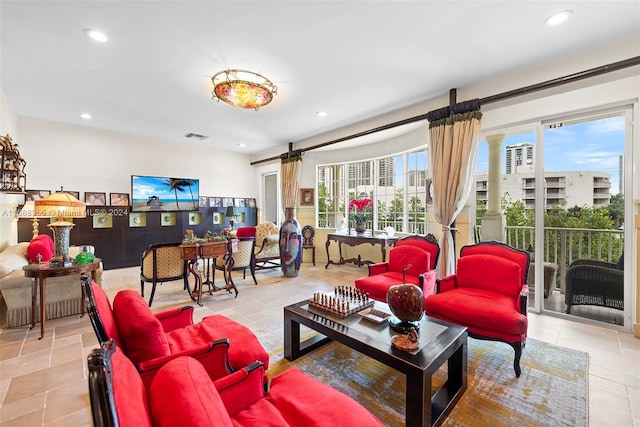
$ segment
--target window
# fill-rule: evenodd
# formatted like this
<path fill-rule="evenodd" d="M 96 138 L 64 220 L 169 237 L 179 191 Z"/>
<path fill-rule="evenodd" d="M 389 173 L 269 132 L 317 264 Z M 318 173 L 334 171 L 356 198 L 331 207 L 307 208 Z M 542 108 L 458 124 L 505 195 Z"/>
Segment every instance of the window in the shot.
<path fill-rule="evenodd" d="M 375 159 L 338 164 L 322 165 L 317 166 L 318 190 L 318 228 L 338 228 L 342 226 L 354 228 L 353 218 L 346 211 L 351 200 L 369 198 L 373 199 L 373 209 L 367 211 L 367 229 L 380 230 L 389 226 L 397 231 L 426 234 L 427 190 L 428 175 L 426 148 L 416 151 Z"/>

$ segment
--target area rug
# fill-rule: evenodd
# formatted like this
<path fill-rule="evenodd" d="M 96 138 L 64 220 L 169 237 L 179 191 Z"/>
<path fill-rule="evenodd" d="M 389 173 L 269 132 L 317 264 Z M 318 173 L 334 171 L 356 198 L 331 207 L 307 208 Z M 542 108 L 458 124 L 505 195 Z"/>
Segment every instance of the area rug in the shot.
<path fill-rule="evenodd" d="M 174 281 L 166 282 L 159 282 L 156 286 L 156 291 L 153 302 L 153 310 L 156 312 L 185 305 L 194 305 L 187 292 L 184 288 L 182 279 Z M 135 277 L 139 274 L 137 272 L 133 275 L 127 272 L 124 281 L 117 277 L 108 281 L 103 280 L 102 287 L 112 302 L 119 290 L 130 289 L 140 292 L 140 281 L 136 279 L 133 282 L 130 278 Z M 283 278 L 280 270 L 273 269 L 262 273 L 256 273 L 256 278 L 260 286 L 275 284 L 281 282 Z M 241 292 L 243 288 L 252 288 L 256 286 L 249 271 L 244 279 L 241 272 L 233 272 L 233 279 L 237 289 Z M 144 287 L 145 293 L 144 295 L 147 302 L 150 296 L 153 283 L 146 282 Z M 221 272 L 217 271 L 215 275 L 215 284 L 219 286 L 224 286 L 224 281 Z M 195 282 L 191 274 L 188 279 L 192 291 Z M 206 284 L 203 288 L 203 295 L 205 295 L 209 288 Z M 216 292 L 221 294 L 227 291 L 222 290 Z M 202 273 L 202 277 L 205 278 L 207 274 Z"/>
<path fill-rule="evenodd" d="M 586 426 L 588 418 L 588 354 L 570 349 L 529 339 L 521 359 L 522 375 L 517 379 L 513 369 L 513 349 L 504 343 L 468 339 L 468 388 L 445 421 L 443 426 Z M 331 343 L 291 363 L 282 357 L 282 348 L 271 351 L 270 378 L 294 365 L 311 376 L 333 387 L 354 398 L 376 415 L 387 426 L 404 426 L 405 395 L 405 376 L 392 369 L 339 343 Z M 268 331 L 258 331 L 259 339 L 264 340 L 266 348 L 272 343 Z M 444 372 L 438 372 L 435 378 L 437 386 L 446 379 Z"/>

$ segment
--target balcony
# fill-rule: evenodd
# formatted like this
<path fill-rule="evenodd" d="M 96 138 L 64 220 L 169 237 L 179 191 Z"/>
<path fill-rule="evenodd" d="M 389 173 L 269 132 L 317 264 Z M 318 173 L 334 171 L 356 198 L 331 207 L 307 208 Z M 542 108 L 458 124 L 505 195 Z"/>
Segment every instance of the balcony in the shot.
<path fill-rule="evenodd" d="M 543 262 L 557 264 L 557 268 L 548 298 L 544 298 L 544 309 L 561 313 L 565 313 L 566 307 L 564 300 L 565 288 L 565 278 L 569 266 L 575 259 L 591 259 L 617 263 L 624 249 L 624 232 L 620 230 L 611 230 L 568 228 L 544 227 L 544 233 Z M 577 316 L 619 325 L 623 324 L 623 312 L 619 310 L 593 306 L 573 306 L 571 314 Z M 524 250 L 534 246 L 535 242 L 534 227 L 516 226 L 506 226 L 506 243 L 513 247 Z M 531 306 L 535 303 L 532 293 L 529 301 Z M 535 291 L 531 285 L 530 292 Z"/>

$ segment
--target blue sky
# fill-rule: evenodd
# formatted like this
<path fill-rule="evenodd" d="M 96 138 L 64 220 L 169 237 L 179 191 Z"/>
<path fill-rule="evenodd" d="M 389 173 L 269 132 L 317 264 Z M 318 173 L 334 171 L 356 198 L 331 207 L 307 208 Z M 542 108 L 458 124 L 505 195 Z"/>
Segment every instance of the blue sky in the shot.
<path fill-rule="evenodd" d="M 619 156 L 624 153 L 625 136 L 624 131 L 624 115 L 572 124 L 568 124 L 552 129 L 544 130 L 544 164 L 545 170 L 556 171 L 591 171 L 602 172 L 610 174 L 611 194 L 619 193 Z M 535 132 L 507 136 L 503 142 L 503 147 L 524 142 L 535 143 Z M 488 167 L 488 148 L 486 142 L 480 142 L 479 147 L 477 167 L 477 171 L 486 171 Z M 505 160 L 504 148 L 501 161 L 504 174 Z"/>

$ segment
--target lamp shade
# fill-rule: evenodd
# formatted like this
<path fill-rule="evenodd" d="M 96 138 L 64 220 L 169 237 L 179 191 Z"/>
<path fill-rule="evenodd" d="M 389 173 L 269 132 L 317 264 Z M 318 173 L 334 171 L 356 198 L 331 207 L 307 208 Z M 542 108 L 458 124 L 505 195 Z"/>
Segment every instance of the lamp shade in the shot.
<path fill-rule="evenodd" d="M 228 206 L 225 215 L 228 217 L 235 217 L 241 215 L 240 210 L 238 207 L 234 206 Z"/>
<path fill-rule="evenodd" d="M 55 217 L 59 220 L 66 217 L 77 218 L 81 218 L 86 216 L 86 204 L 80 201 L 70 194 L 65 192 L 62 190 L 46 197 L 35 201 L 34 206 L 35 211 L 47 217 Z"/>
<path fill-rule="evenodd" d="M 36 211 L 35 205 L 35 201 L 27 201 L 22 208 L 18 213 L 18 218 L 43 218 L 47 217 L 45 210 Z"/>

